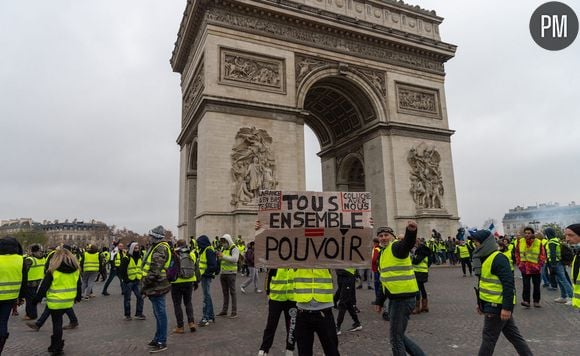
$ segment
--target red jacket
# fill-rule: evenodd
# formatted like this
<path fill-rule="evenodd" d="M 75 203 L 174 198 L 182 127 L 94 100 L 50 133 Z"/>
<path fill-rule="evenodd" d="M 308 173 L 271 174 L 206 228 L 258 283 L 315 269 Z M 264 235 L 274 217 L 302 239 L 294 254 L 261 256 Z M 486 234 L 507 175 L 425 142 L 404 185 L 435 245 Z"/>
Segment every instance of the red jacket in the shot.
<path fill-rule="evenodd" d="M 373 248 L 371 266 L 372 272 L 378 272 L 378 257 L 380 253 L 380 248 L 381 247 L 377 246 Z"/>
<path fill-rule="evenodd" d="M 519 238 L 515 247 L 516 263 L 522 274 L 541 274 L 541 269 L 544 264 L 546 260 L 546 253 L 544 245 L 540 243 L 540 253 L 538 263 L 536 263 L 525 261 L 521 261 L 520 254 L 520 240 Z M 533 239 L 526 240 L 526 245 L 529 249 L 531 247 L 535 240 L 535 238 Z M 522 239 L 526 238 L 521 238 Z"/>

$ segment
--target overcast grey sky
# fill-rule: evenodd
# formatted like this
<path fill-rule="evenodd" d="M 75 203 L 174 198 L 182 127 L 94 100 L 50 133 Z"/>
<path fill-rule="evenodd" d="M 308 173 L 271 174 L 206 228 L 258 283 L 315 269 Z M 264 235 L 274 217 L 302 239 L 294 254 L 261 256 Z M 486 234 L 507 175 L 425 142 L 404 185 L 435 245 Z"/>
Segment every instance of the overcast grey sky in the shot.
<path fill-rule="evenodd" d="M 37 221 L 45 219 L 96 219 L 142 233 L 160 223 L 176 232 L 178 199 L 178 147 L 175 140 L 179 132 L 181 108 L 179 76 L 171 71 L 169 60 L 186 0 L 19 1 L 0 0 L 0 219 L 30 217 Z M 580 199 L 580 98 L 577 85 L 580 81 L 580 39 L 562 52 L 549 52 L 538 47 L 529 36 L 528 24 L 531 13 L 544 1 L 452 0 L 413 0 L 413 4 L 432 9 L 445 18 L 441 31 L 443 40 L 459 46 L 456 57 L 447 63 L 446 93 L 450 127 L 456 131 L 452 143 L 459 211 L 463 223 L 479 227 L 489 216 L 500 220 L 509 207 L 552 201 L 563 203 Z M 307 132 L 307 189 L 320 189 L 320 168 L 315 156 L 317 140 Z M 580 3 L 566 1 L 580 14 Z"/>

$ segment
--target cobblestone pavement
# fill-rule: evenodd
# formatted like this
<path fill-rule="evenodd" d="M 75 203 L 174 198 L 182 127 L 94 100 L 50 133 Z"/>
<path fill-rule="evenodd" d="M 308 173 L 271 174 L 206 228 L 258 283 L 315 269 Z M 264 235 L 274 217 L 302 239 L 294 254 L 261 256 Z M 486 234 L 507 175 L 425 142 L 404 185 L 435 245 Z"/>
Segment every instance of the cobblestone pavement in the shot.
<path fill-rule="evenodd" d="M 429 294 L 430 312 L 411 317 L 407 334 L 419 344 L 428 355 L 476 355 L 479 346 L 483 321 L 475 312 L 475 298 L 473 290 L 477 278 L 463 278 L 459 268 L 436 267 L 431 269 L 429 281 L 426 286 Z M 155 322 L 149 300 L 145 300 L 145 313 L 149 319 L 142 321 L 123 321 L 122 300 L 118 282 L 114 281 L 110 289 L 111 296 L 101 296 L 102 282 L 96 285 L 97 298 L 74 305 L 81 325 L 76 330 L 65 330 L 65 355 L 147 355 L 147 345 L 154 335 Z M 248 288 L 248 294 L 244 295 L 239 292 L 239 283 L 246 278 L 238 275 L 238 319 L 217 318 L 216 323 L 192 333 L 168 336 L 168 349 L 163 355 L 256 355 L 261 342 L 261 338 L 266 319 L 267 307 L 265 295 L 252 293 Z M 579 346 L 580 314 L 570 307 L 554 303 L 553 299 L 559 296 L 559 292 L 542 289 L 542 308 L 526 310 L 518 305 L 515 310 L 516 323 L 536 355 L 578 355 Z M 357 296 L 363 330 L 352 333 L 343 331 L 339 338 L 341 355 L 389 355 L 388 332 L 389 323 L 384 321 L 373 310 L 370 304 L 375 295 L 372 290 L 358 290 Z M 50 342 L 51 324 L 50 319 L 38 333 L 29 329 L 21 319 L 24 311 L 20 306 L 20 317 L 11 317 L 9 324 L 10 335 L 3 355 L 48 355 L 46 349 Z M 270 355 L 282 355 L 284 346 L 283 325 L 281 321 Z M 216 313 L 221 310 L 222 297 L 219 279 L 212 282 L 212 294 Z M 515 355 L 514 348 L 501 336 L 494 355 Z M 202 295 L 200 287 L 194 294 L 194 312 L 197 322 L 200 316 Z M 175 326 L 171 299 L 169 294 L 166 299 L 168 308 L 170 330 Z M 319 342 L 315 340 L 315 354 L 322 355 Z M 521 289 L 521 279 L 516 279 L 518 294 Z M 347 313 L 344 326 L 350 326 L 350 318 Z"/>

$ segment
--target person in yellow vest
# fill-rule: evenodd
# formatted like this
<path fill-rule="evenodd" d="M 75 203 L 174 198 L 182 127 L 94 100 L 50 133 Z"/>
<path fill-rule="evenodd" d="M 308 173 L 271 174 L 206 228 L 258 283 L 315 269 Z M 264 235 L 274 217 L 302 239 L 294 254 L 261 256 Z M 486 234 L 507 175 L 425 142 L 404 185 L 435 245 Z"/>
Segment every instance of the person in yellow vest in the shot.
<path fill-rule="evenodd" d="M 336 302 L 339 312 L 336 321 L 337 336 L 341 334 L 341 326 L 346 312 L 347 310 L 353 321 L 353 326 L 347 330 L 353 332 L 362 330 L 362 326 L 355 309 L 356 299 L 355 291 L 356 269 L 354 268 L 347 268 L 345 269 L 336 269 L 337 279 L 341 281 L 337 283 L 339 287 L 337 302 Z"/>
<path fill-rule="evenodd" d="M 95 281 L 99 273 L 100 263 L 100 255 L 98 249 L 96 245 L 89 244 L 86 249 L 83 253 L 80 260 L 81 272 L 81 279 L 82 283 L 81 294 L 84 299 L 89 301 Z"/>
<path fill-rule="evenodd" d="M 23 250 L 19 242 L 13 237 L 0 238 L 0 353 L 1 355 L 9 335 L 8 330 L 8 320 L 14 303 L 20 303 L 26 292 L 27 278 L 24 263 L 23 254 Z"/>
<path fill-rule="evenodd" d="M 197 324 L 201 327 L 209 326 L 210 321 L 215 322 L 215 316 L 213 307 L 213 303 L 210 292 L 212 279 L 214 279 L 219 267 L 218 264 L 215 250 L 207 235 L 202 235 L 197 238 L 197 243 L 200 252 L 199 263 L 199 267 L 201 278 L 201 282 L 203 297 L 203 310 L 202 308 L 203 315 L 202 320 Z"/>
<path fill-rule="evenodd" d="M 242 276 L 249 276 L 249 272 L 247 262 L 245 258 L 246 250 L 247 252 L 247 247 L 244 240 L 242 240 L 240 235 L 238 235 L 238 239 L 236 244 L 238 248 L 239 252 L 238 267 L 238 272 L 241 272 Z"/>
<path fill-rule="evenodd" d="M 49 262 L 49 266 L 36 295 L 34 301 L 38 304 L 44 296 L 52 319 L 53 329 L 53 333 L 48 351 L 54 355 L 58 355 L 62 353 L 64 345 L 63 334 L 63 316 L 66 310 L 73 308 L 75 300 L 80 300 L 81 292 L 81 283 L 79 278 L 80 272 L 80 266 L 76 257 L 68 250 L 64 248 L 59 248 L 52 256 Z"/>
<path fill-rule="evenodd" d="M 240 253 L 237 245 L 233 243 L 232 237 L 228 234 L 224 234 L 220 239 L 220 243 L 222 247 L 222 251 L 217 253 L 218 259 L 220 260 L 221 266 L 220 280 L 222 289 L 223 299 L 223 304 L 221 312 L 216 315 L 218 316 L 227 316 L 230 298 L 232 303 L 230 318 L 237 318 L 237 300 L 236 281 L 238 265 L 238 261 Z"/>
<path fill-rule="evenodd" d="M 96 278 L 95 282 L 98 282 L 100 277 L 102 281 L 106 281 L 107 277 L 107 272 L 108 262 L 110 259 L 110 254 L 107 247 L 103 247 L 100 253 L 99 263 L 99 273 Z"/>
<path fill-rule="evenodd" d="M 505 255 L 500 252 L 493 236 L 489 230 L 478 230 L 471 236 L 476 248 L 473 255 L 475 275 L 479 277 L 477 309 L 478 313 L 485 316 L 481 344 L 478 356 L 491 356 L 501 332 L 511 342 L 520 356 L 531 356 L 532 352 L 516 325 L 512 314 L 515 303 L 515 286 L 514 277 L 508 260 Z"/>
<path fill-rule="evenodd" d="M 421 312 L 429 312 L 427 292 L 426 293 L 425 285 L 428 281 L 428 277 L 429 267 L 431 264 L 429 257 L 431 253 L 430 249 L 425 245 L 425 241 L 417 239 L 415 252 L 412 258 L 413 268 L 418 285 L 419 291 L 416 295 L 416 301 L 415 308 L 412 313 L 417 314 Z"/>
<path fill-rule="evenodd" d="M 533 284 L 533 306 L 540 309 L 541 287 L 541 271 L 546 259 L 546 255 L 544 247 L 539 239 L 535 238 L 534 228 L 526 227 L 524 230 L 525 237 L 519 239 L 516 245 L 516 263 L 522 274 L 523 283 L 522 300 L 521 305 L 527 308 L 530 307 L 531 281 Z"/>
<path fill-rule="evenodd" d="M 417 237 L 417 224 L 413 221 L 408 221 L 403 240 L 391 242 L 381 254 L 379 263 L 380 277 L 383 289 L 385 293 L 375 304 L 375 309 L 378 313 L 382 312 L 382 306 L 386 297 L 390 299 L 389 307 L 390 323 L 390 340 L 392 351 L 394 356 L 404 356 L 408 352 L 413 355 L 417 356 L 421 356 L 425 355 L 421 348 L 409 338 L 405 334 L 410 315 L 416 303 L 416 294 L 419 290 L 412 264 L 410 256 L 410 252 L 415 245 Z"/>
<path fill-rule="evenodd" d="M 44 276 L 44 265 L 46 261 L 42 247 L 38 244 L 34 244 L 30 246 L 30 255 L 24 258 L 25 269 L 27 273 L 27 285 L 25 298 L 26 300 L 26 316 L 22 319 L 27 320 L 34 320 L 38 317 L 37 306 L 32 300 L 41 281 Z"/>
<path fill-rule="evenodd" d="M 156 321 L 156 331 L 153 340 L 148 344 L 151 348 L 149 352 L 154 353 L 162 352 L 167 350 L 167 334 L 168 326 L 165 295 L 170 291 L 171 287 L 166 272 L 171 263 L 171 250 L 169 244 L 164 241 L 166 232 L 163 226 L 159 225 L 148 232 L 151 245 L 144 257 L 142 264 L 142 294 L 149 298 Z"/>
<path fill-rule="evenodd" d="M 131 294 L 134 294 L 136 298 L 136 306 L 135 319 L 140 320 L 145 320 L 146 318 L 143 312 L 144 301 L 141 292 L 140 283 L 142 276 L 141 266 L 142 266 L 141 252 L 140 245 L 136 242 L 131 242 L 129 245 L 128 253 L 122 256 L 120 265 L 118 270 L 119 276 L 123 283 L 122 284 L 124 288 L 123 294 L 124 316 L 124 320 L 128 321 L 132 320 L 131 313 Z"/>
<path fill-rule="evenodd" d="M 560 291 L 560 297 L 555 299 L 554 302 L 568 305 L 572 305 L 573 292 L 572 285 L 566 275 L 566 270 L 564 264 L 562 263 L 561 248 L 561 244 L 560 240 L 556 235 L 555 229 L 548 227 L 544 229 L 545 236 L 549 239 L 546 245 L 547 262 L 546 265 L 549 265 L 549 270 L 552 272 L 550 277 L 554 279 L 559 287 Z"/>
<path fill-rule="evenodd" d="M 110 270 L 108 278 L 106 281 L 101 294 L 104 296 L 109 296 L 108 287 L 112 281 L 115 277 L 119 278 L 121 289 L 123 292 L 123 287 L 122 282 L 118 275 L 118 269 L 120 265 L 121 259 L 124 254 L 124 243 L 119 242 L 113 250 L 110 255 Z"/>
<path fill-rule="evenodd" d="M 580 224 L 572 224 L 567 227 L 564 232 L 567 243 L 571 246 L 575 248 L 575 255 L 571 267 L 571 280 L 573 287 L 573 293 L 572 304 L 575 309 L 580 309 L 580 243 Z"/>
<path fill-rule="evenodd" d="M 266 293 L 269 297 L 267 323 L 263 333 L 262 341 L 258 355 L 261 356 L 267 355 L 273 343 L 276 331 L 281 314 L 284 312 L 286 332 L 286 347 L 285 356 L 292 356 L 295 348 L 295 332 L 297 311 L 296 304 L 294 299 L 293 284 L 294 269 L 283 268 L 277 269 L 269 269 L 266 281 Z"/>
<path fill-rule="evenodd" d="M 515 252 L 513 244 L 510 243 L 508 238 L 506 237 L 505 237 L 499 240 L 498 239 L 499 251 L 502 253 L 507 257 L 510 264 L 511 270 L 513 274 L 514 269 L 515 259 Z"/>
<path fill-rule="evenodd" d="M 456 249 L 456 254 L 461 263 L 463 275 L 463 277 L 466 277 L 466 266 L 467 266 L 469 270 L 470 276 L 472 276 L 471 252 L 472 251 L 468 246 L 464 240 L 461 240 L 457 246 Z"/>
<path fill-rule="evenodd" d="M 175 253 L 180 257 L 180 271 L 176 280 L 171 283 L 171 293 L 177 325 L 173 332 L 177 334 L 184 334 L 184 328 L 183 312 L 181 307 L 182 301 L 185 307 L 189 331 L 196 332 L 196 326 L 194 320 L 194 314 L 192 302 L 192 297 L 193 291 L 198 289 L 198 282 L 195 268 L 197 257 L 194 251 L 190 251 L 185 240 L 177 240 L 175 248 Z"/>

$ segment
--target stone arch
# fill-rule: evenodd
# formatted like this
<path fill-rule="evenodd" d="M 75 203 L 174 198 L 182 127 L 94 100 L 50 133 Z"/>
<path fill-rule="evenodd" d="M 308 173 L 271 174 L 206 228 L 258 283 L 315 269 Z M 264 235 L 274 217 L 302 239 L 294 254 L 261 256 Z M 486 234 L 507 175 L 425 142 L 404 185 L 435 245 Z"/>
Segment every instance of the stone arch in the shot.
<path fill-rule="evenodd" d="M 192 140 L 188 154 L 188 162 L 187 171 L 188 175 L 197 174 L 197 169 L 198 147 L 198 142 L 197 137 Z"/>
<path fill-rule="evenodd" d="M 353 152 L 348 154 L 343 158 L 342 158 L 338 164 L 337 175 L 337 189 L 343 191 L 365 191 L 365 185 L 364 161 L 362 154 Z"/>

